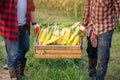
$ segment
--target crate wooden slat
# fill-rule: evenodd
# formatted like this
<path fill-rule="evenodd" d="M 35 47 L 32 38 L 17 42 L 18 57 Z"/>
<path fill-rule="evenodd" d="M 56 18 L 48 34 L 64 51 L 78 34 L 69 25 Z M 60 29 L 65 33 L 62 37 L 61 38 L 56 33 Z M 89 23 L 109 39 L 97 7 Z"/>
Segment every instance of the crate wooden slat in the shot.
<path fill-rule="evenodd" d="M 73 46 L 59 45 L 39 45 L 35 44 L 34 47 L 35 57 L 38 58 L 81 58 L 81 52 L 80 45 Z"/>

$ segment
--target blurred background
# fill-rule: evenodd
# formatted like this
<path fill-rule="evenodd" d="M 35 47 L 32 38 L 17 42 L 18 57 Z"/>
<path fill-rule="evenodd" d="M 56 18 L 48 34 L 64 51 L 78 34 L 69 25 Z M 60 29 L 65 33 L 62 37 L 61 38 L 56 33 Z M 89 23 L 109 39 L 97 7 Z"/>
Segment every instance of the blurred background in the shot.
<path fill-rule="evenodd" d="M 26 76 L 21 80 L 90 80 L 88 76 L 88 69 L 87 71 L 88 63 L 86 49 L 86 43 L 87 45 L 86 38 L 85 36 L 83 43 L 82 58 L 80 59 L 36 59 L 34 55 L 34 37 L 32 28 L 31 27 L 30 45 L 30 50 L 27 54 L 28 61 L 26 67 Z M 40 24 L 59 23 L 67 23 L 71 24 L 77 22 L 81 22 L 82 20 L 84 5 L 84 0 L 34 0 L 35 2 L 36 10 L 36 14 L 37 22 Z M 114 33 L 112 42 L 111 53 L 110 57 L 111 55 L 110 61 L 108 67 L 108 71 L 105 80 L 120 80 L 120 41 L 120 26 L 119 23 Z M 3 71 L 2 66 L 6 63 L 5 58 L 6 60 L 6 55 L 4 47 L 4 43 L 2 38 L 0 35 L 0 71 Z"/>
<path fill-rule="evenodd" d="M 56 11 L 54 10 L 59 11 L 60 11 L 64 13 L 66 16 L 73 15 L 74 18 L 77 19 L 79 15 L 80 16 L 81 16 L 83 12 L 84 4 L 84 0 L 35 0 L 35 1 L 37 5 L 37 7 L 44 9 Z"/>

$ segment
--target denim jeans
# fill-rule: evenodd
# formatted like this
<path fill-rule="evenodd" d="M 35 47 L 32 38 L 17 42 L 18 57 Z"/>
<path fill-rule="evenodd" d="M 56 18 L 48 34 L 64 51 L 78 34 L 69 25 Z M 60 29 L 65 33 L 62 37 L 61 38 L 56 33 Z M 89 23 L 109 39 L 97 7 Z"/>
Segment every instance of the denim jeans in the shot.
<path fill-rule="evenodd" d="M 87 36 L 88 44 L 87 50 L 89 61 L 89 69 L 88 67 L 89 70 L 89 74 L 91 78 L 92 76 L 96 77 L 96 80 L 104 80 L 107 70 L 108 63 L 110 55 L 110 50 L 112 37 L 114 30 L 112 30 L 110 31 L 105 33 L 98 36 L 98 44 L 97 48 L 92 47 L 90 40 L 89 36 L 88 38 Z"/>
<path fill-rule="evenodd" d="M 29 34 L 26 28 L 24 27 L 19 27 L 18 38 L 19 39 L 15 42 L 11 42 L 5 39 L 4 38 L 5 44 L 5 45 L 7 56 L 7 63 L 8 67 L 16 67 L 18 65 L 18 61 L 21 60 L 25 61 L 24 60 L 26 61 L 25 55 L 26 53 L 29 49 Z"/>

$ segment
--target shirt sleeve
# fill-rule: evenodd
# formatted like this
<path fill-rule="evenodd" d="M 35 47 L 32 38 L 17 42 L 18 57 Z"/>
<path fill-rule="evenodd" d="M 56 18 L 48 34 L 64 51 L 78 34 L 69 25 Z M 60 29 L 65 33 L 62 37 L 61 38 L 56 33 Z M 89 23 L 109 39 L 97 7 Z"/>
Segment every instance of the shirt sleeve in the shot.
<path fill-rule="evenodd" d="M 115 9 L 117 16 L 117 18 L 120 22 L 120 0 L 113 0 L 114 2 Z"/>
<path fill-rule="evenodd" d="M 28 0 L 30 5 L 30 9 L 31 11 L 35 11 L 35 5 L 33 0 Z"/>
<path fill-rule="evenodd" d="M 88 25 L 89 21 L 89 14 L 90 4 L 90 0 L 85 0 L 85 4 L 83 17 L 82 25 L 86 27 Z"/>

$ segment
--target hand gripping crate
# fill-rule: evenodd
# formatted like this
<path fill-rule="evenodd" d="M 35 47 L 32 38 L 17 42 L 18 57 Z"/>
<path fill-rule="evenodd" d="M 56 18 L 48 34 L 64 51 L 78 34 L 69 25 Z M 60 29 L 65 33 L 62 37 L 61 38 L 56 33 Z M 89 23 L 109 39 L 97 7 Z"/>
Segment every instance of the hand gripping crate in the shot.
<path fill-rule="evenodd" d="M 47 58 L 45 59 L 49 58 L 54 59 L 55 58 L 59 58 L 57 59 L 61 58 L 59 59 L 66 58 L 81 58 L 82 53 L 81 52 L 83 39 L 82 38 L 80 44 L 75 46 L 61 45 L 38 45 L 35 41 L 34 48 L 35 58 Z"/>

